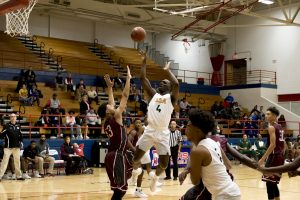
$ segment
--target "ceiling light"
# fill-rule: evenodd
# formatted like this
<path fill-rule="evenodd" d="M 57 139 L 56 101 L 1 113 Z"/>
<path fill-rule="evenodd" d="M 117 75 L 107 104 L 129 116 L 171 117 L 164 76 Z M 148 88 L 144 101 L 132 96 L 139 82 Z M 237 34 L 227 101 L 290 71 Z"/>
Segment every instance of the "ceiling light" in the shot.
<path fill-rule="evenodd" d="M 265 4 L 270 5 L 274 3 L 274 1 L 272 0 L 259 0 L 259 2 Z"/>

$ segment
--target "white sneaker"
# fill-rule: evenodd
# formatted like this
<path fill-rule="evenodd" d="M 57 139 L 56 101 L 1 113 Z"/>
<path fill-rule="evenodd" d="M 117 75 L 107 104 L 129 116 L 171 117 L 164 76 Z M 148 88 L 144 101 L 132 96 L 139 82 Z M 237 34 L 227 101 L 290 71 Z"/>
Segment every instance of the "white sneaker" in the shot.
<path fill-rule="evenodd" d="M 85 139 L 89 139 L 88 135 L 87 137 L 86 135 Z"/>
<path fill-rule="evenodd" d="M 155 192 L 156 191 L 157 183 L 159 177 L 157 175 L 156 177 L 155 171 L 154 173 L 153 171 L 149 173 L 150 178 L 151 176 L 150 184 L 150 188 L 151 192 Z"/>
<path fill-rule="evenodd" d="M 142 173 L 142 169 L 140 168 L 137 169 L 132 171 L 132 175 L 131 179 L 132 183 L 136 184 L 137 182 L 138 176 Z"/>
<path fill-rule="evenodd" d="M 34 178 L 41 178 L 41 175 L 40 177 L 39 172 L 34 172 Z"/>
<path fill-rule="evenodd" d="M 157 181 L 156 186 L 158 187 L 160 187 L 164 184 L 161 182 Z"/>
<path fill-rule="evenodd" d="M 25 179 L 31 179 L 31 178 L 27 173 L 23 173 L 22 177 Z"/>
<path fill-rule="evenodd" d="M 16 174 L 12 174 L 11 178 L 12 180 L 16 180 Z"/>
<path fill-rule="evenodd" d="M 144 194 L 142 190 L 136 189 L 134 193 L 135 198 L 136 197 L 142 198 L 146 198 L 149 196 L 147 195 L 145 193 Z"/>
<path fill-rule="evenodd" d="M 2 176 L 2 179 L 7 180 L 11 180 L 11 177 L 9 175 L 5 174 Z"/>

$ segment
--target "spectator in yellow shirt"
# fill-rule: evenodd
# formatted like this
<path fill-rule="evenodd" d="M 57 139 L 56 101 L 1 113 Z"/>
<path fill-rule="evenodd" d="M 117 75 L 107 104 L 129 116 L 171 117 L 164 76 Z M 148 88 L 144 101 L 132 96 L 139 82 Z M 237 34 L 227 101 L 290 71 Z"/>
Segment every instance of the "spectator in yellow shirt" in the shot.
<path fill-rule="evenodd" d="M 29 96 L 28 90 L 27 89 L 26 84 L 23 84 L 21 89 L 19 91 L 19 99 L 22 105 L 23 104 L 30 104 L 32 107 L 32 98 L 30 97 Z"/>

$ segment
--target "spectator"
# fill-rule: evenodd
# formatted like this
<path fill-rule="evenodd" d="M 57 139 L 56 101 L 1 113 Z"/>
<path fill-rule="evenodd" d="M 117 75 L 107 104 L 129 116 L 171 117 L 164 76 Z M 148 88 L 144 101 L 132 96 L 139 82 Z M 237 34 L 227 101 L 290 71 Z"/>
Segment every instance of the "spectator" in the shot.
<path fill-rule="evenodd" d="M 256 153 L 259 159 L 262 157 L 267 149 L 265 142 L 262 140 L 262 138 L 261 134 L 258 134 L 258 136 L 254 144 L 255 145 L 257 150 L 256 149 Z"/>
<path fill-rule="evenodd" d="M 29 146 L 25 148 L 23 154 L 23 158 L 21 161 L 22 167 L 25 173 L 27 172 L 29 163 L 32 162 L 35 166 L 34 178 L 43 178 L 44 176 L 44 171 L 43 167 L 44 161 L 42 157 L 39 157 L 39 153 L 40 153 L 36 145 L 36 143 L 35 141 L 31 141 Z"/>
<path fill-rule="evenodd" d="M 173 180 L 176 181 L 178 177 L 178 154 L 180 153 L 181 149 L 182 138 L 181 133 L 180 131 L 176 129 L 177 123 L 176 125 L 176 121 L 172 120 L 170 124 L 170 140 L 169 142 L 171 155 L 173 163 Z M 167 169 L 165 170 L 166 176 L 165 180 L 167 180 L 171 179 L 170 164 L 170 160 L 169 160 Z"/>
<path fill-rule="evenodd" d="M 240 153 L 245 154 L 249 156 L 254 156 L 256 159 L 257 160 L 255 151 L 252 151 L 251 148 L 251 144 L 249 140 L 248 139 L 246 134 L 243 134 L 243 138 L 240 141 L 238 145 L 238 149 Z"/>
<path fill-rule="evenodd" d="M 81 139 L 83 138 L 81 133 L 81 129 L 80 125 L 76 123 L 76 120 L 74 114 L 76 113 L 73 111 L 69 111 L 69 113 L 67 114 L 69 114 L 66 118 L 66 122 L 65 126 L 69 128 L 70 126 L 71 132 L 71 138 L 74 139 L 75 139 L 74 135 L 74 131 L 73 130 L 75 126 L 76 129 L 76 137 L 77 139 Z"/>
<path fill-rule="evenodd" d="M 49 116 L 50 112 L 50 108 L 44 108 L 41 113 L 41 115 L 38 121 L 37 120 L 37 125 L 39 126 L 43 126 L 45 127 L 50 126 Z"/>
<path fill-rule="evenodd" d="M 218 110 L 218 114 L 225 108 L 223 104 L 223 101 L 220 101 L 219 103 Z"/>
<path fill-rule="evenodd" d="M 62 137 L 63 132 L 62 134 L 60 127 L 61 125 L 62 127 L 62 121 L 61 114 L 59 110 L 59 108 L 55 108 L 57 109 L 54 109 L 51 113 L 49 117 L 49 126 L 53 127 L 51 129 L 51 135 L 52 137 L 56 137 L 57 134 L 57 137 Z"/>
<path fill-rule="evenodd" d="M 66 175 L 74 174 L 74 173 L 78 172 L 78 168 L 80 161 L 81 160 L 79 156 L 76 155 L 72 144 L 69 136 L 66 136 L 64 140 L 64 142 L 62 146 L 61 147 L 61 155 L 62 159 L 66 161 L 67 162 L 65 171 L 66 173 Z M 73 162 L 74 160 L 74 164 Z"/>
<path fill-rule="evenodd" d="M 296 139 L 296 141 L 294 145 L 295 151 L 295 156 L 294 157 L 295 159 L 300 156 L 300 134 L 299 134 Z"/>
<path fill-rule="evenodd" d="M 211 108 L 211 113 L 215 116 L 217 116 L 218 112 L 218 103 L 219 102 L 215 101 Z"/>
<path fill-rule="evenodd" d="M 59 88 L 64 89 L 65 85 L 64 87 L 64 82 L 63 78 L 61 74 L 61 72 L 58 72 L 56 77 L 55 78 L 55 89 L 57 90 Z"/>
<path fill-rule="evenodd" d="M 92 101 L 95 101 L 98 106 L 99 104 L 98 99 L 98 95 L 96 89 L 96 87 L 90 87 L 90 89 L 87 93 L 88 97 L 88 100 L 91 105 Z"/>
<path fill-rule="evenodd" d="M 130 101 L 134 101 L 135 100 L 136 90 L 136 86 L 135 85 L 131 85 L 130 90 L 129 96 L 128 99 Z"/>
<path fill-rule="evenodd" d="M 27 89 L 30 90 L 34 87 L 32 86 L 37 86 L 36 82 L 33 76 L 32 76 L 28 78 L 27 83 Z"/>
<path fill-rule="evenodd" d="M 294 157 L 295 155 L 295 151 L 294 144 L 291 140 L 290 138 L 286 138 L 285 141 L 286 143 L 285 156 L 287 158 L 287 162 L 293 162 Z"/>
<path fill-rule="evenodd" d="M 50 113 L 52 113 L 55 111 L 53 110 L 59 109 L 59 110 L 63 115 L 65 114 L 65 110 L 62 107 L 59 99 L 57 99 L 57 95 L 58 94 L 54 93 L 51 99 L 48 100 L 46 106 L 45 106 L 46 108 L 50 107 Z"/>
<path fill-rule="evenodd" d="M 92 174 L 93 172 L 93 170 L 89 168 L 87 168 L 88 166 L 88 159 L 85 157 L 84 152 L 84 145 L 83 143 L 79 145 L 76 143 L 74 143 L 73 146 L 74 150 L 77 156 L 78 155 L 80 157 L 82 165 L 81 163 L 81 165 L 82 173 L 87 174 L 87 173 Z"/>
<path fill-rule="evenodd" d="M 86 85 L 84 84 L 84 80 L 82 79 L 80 79 L 80 82 L 76 85 L 76 89 L 77 89 L 81 86 L 84 88 L 82 89 L 86 89 Z"/>
<path fill-rule="evenodd" d="M 233 104 L 232 111 L 233 119 L 238 120 L 236 119 L 240 119 L 241 115 L 241 110 L 237 102 L 234 102 Z"/>
<path fill-rule="evenodd" d="M 99 124 L 99 117 L 95 112 L 93 108 L 90 108 L 90 109 L 87 114 L 86 117 L 86 121 L 88 128 L 89 126 L 89 130 L 90 136 L 94 137 L 92 138 L 98 138 L 96 137 L 100 136 L 100 129 L 97 129 L 100 127 L 101 123 L 101 121 Z"/>
<path fill-rule="evenodd" d="M 19 91 L 19 99 L 22 105 L 23 104 L 28 105 L 28 104 L 32 105 L 32 99 L 33 98 L 29 97 L 29 94 L 25 84 L 24 83 L 22 87 Z"/>
<path fill-rule="evenodd" d="M 229 92 L 227 96 L 224 100 L 230 104 L 231 106 L 233 104 L 234 100 L 234 98 L 230 92 Z"/>
<path fill-rule="evenodd" d="M 31 99 L 32 97 L 32 103 L 37 102 L 37 105 L 40 106 L 40 102 L 39 98 L 41 94 L 39 90 L 37 89 L 35 85 L 33 85 L 33 86 L 29 91 L 29 95 Z"/>
<path fill-rule="evenodd" d="M 264 121 L 265 119 L 265 115 L 263 110 L 263 106 L 260 106 L 259 115 L 259 119 Z"/>
<path fill-rule="evenodd" d="M 80 103 L 80 115 L 81 115 L 85 116 L 87 113 L 89 109 L 90 111 L 90 104 L 89 104 L 87 95 L 85 95 L 82 97 L 82 101 Z"/>
<path fill-rule="evenodd" d="M 66 77 L 64 82 L 65 84 L 65 90 L 67 91 L 74 92 L 73 86 L 73 82 L 71 73 L 68 73 L 67 77 Z"/>
<path fill-rule="evenodd" d="M 30 68 L 24 73 L 25 80 L 28 81 L 30 77 L 34 77 L 33 78 L 34 81 L 36 79 L 36 75 L 34 71 L 33 72 L 32 67 L 28 67 Z"/>
<path fill-rule="evenodd" d="M 251 109 L 250 116 L 256 111 L 258 111 L 258 106 L 256 104 L 252 110 Z"/>
<path fill-rule="evenodd" d="M 282 129 L 286 129 L 287 128 L 287 124 L 285 118 L 286 117 L 282 114 L 281 114 L 278 119 L 278 123 L 281 125 Z"/>
<path fill-rule="evenodd" d="M 102 92 L 106 92 L 105 91 L 106 86 L 107 88 L 106 83 L 103 77 L 99 76 L 97 76 L 97 85 L 98 87 L 102 87 Z"/>
<path fill-rule="evenodd" d="M 258 133 L 259 125 L 260 124 L 259 121 L 259 111 L 257 110 L 255 110 L 250 117 L 252 128 L 255 130 L 252 130 L 252 134 L 248 134 L 249 137 L 257 137 Z"/>
<path fill-rule="evenodd" d="M 180 109 L 180 117 L 186 117 L 186 116 L 191 105 L 187 102 L 186 98 L 185 97 L 180 101 L 179 105 Z"/>
<path fill-rule="evenodd" d="M 37 144 L 37 148 L 39 153 L 39 157 L 43 159 L 43 160 L 43 164 L 44 162 L 49 163 L 49 167 L 47 172 L 46 175 L 49 176 L 54 176 L 53 171 L 55 160 L 53 156 L 52 158 L 49 154 L 50 147 L 48 143 L 46 141 L 46 137 L 43 133 L 41 136 L 40 134 L 40 140 Z M 42 163 L 42 162 L 38 163 L 41 165 Z M 40 166 L 38 167 L 42 168 L 42 166 Z"/>
<path fill-rule="evenodd" d="M 115 88 L 119 87 L 119 88 L 123 89 L 125 81 L 125 80 L 120 77 L 119 73 L 118 72 L 117 77 L 114 78 L 114 84 L 115 82 L 114 86 Z"/>
<path fill-rule="evenodd" d="M 88 94 L 86 90 L 83 85 L 80 85 L 78 89 L 77 89 L 75 93 L 77 94 L 75 94 L 76 96 L 76 100 L 81 101 L 83 96 Z"/>

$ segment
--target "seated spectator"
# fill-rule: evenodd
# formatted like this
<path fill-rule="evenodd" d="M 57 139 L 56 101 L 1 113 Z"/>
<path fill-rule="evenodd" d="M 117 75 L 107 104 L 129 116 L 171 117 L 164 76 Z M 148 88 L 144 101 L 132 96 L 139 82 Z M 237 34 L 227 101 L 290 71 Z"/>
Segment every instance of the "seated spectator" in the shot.
<path fill-rule="evenodd" d="M 258 111 L 258 106 L 256 104 L 252 110 L 251 109 L 250 116 L 256 111 Z"/>
<path fill-rule="evenodd" d="M 75 93 L 76 99 L 76 100 L 81 101 L 83 96 L 88 94 L 86 90 L 83 85 L 80 85 L 78 89 L 77 89 Z"/>
<path fill-rule="evenodd" d="M 136 89 L 135 85 L 131 85 L 130 90 L 129 96 L 128 99 L 130 101 L 134 101 L 135 99 Z"/>
<path fill-rule="evenodd" d="M 74 150 L 77 156 L 78 155 L 81 159 L 81 169 L 82 173 L 87 174 L 92 174 L 93 172 L 93 170 L 89 168 L 88 167 L 88 159 L 85 157 L 84 152 L 84 144 L 77 145 L 79 144 L 75 143 L 73 145 Z"/>
<path fill-rule="evenodd" d="M 83 138 L 81 132 L 81 127 L 78 123 L 77 125 L 75 117 L 74 115 L 76 113 L 73 111 L 69 111 L 69 113 L 67 114 L 69 114 L 66 118 L 66 122 L 65 126 L 71 129 L 71 138 L 74 139 L 75 139 L 74 132 L 73 130 L 75 126 L 76 129 L 76 137 L 77 139 L 81 139 Z"/>
<path fill-rule="evenodd" d="M 68 175 L 78 173 L 79 168 L 79 164 L 81 160 L 79 156 L 76 155 L 72 144 L 69 136 L 66 136 L 64 140 L 64 142 L 60 149 L 61 151 L 61 155 L 62 159 L 66 161 L 67 162 L 65 171 L 67 176 Z"/>
<path fill-rule="evenodd" d="M 124 79 L 121 78 L 118 72 L 117 77 L 114 78 L 114 86 L 115 88 L 119 87 L 119 88 L 123 89 L 125 83 Z"/>
<path fill-rule="evenodd" d="M 65 86 L 65 90 L 67 91 L 74 92 L 73 86 L 73 82 L 71 73 L 68 73 L 67 77 L 66 77 L 64 82 Z"/>
<path fill-rule="evenodd" d="M 257 137 L 258 133 L 258 129 L 260 128 L 259 125 L 260 125 L 259 118 L 259 111 L 257 110 L 255 110 L 250 117 L 250 118 L 252 125 L 252 126 L 254 130 L 252 130 L 252 135 L 248 135 L 248 136 Z"/>
<path fill-rule="evenodd" d="M 36 78 L 36 75 L 34 71 L 33 72 L 32 67 L 28 67 L 30 68 L 25 72 L 24 73 L 25 80 L 28 81 L 29 79 L 29 78 L 33 77 L 34 82 Z"/>
<path fill-rule="evenodd" d="M 30 90 L 34 87 L 32 86 L 34 86 L 38 87 L 37 86 L 36 82 L 33 76 L 29 77 L 29 79 L 27 81 L 27 89 Z"/>
<path fill-rule="evenodd" d="M 233 104 L 232 111 L 233 119 L 238 120 L 236 119 L 240 119 L 241 115 L 241 110 L 237 102 L 234 102 Z"/>
<path fill-rule="evenodd" d="M 287 160 L 287 162 L 293 162 L 295 154 L 295 151 L 294 144 L 291 140 L 290 138 L 286 138 L 285 140 L 286 144 L 285 156 Z"/>
<path fill-rule="evenodd" d="M 219 113 L 225 108 L 222 101 L 219 102 L 218 111 Z"/>
<path fill-rule="evenodd" d="M 262 139 L 262 138 L 261 134 L 258 134 L 258 136 L 254 144 L 255 145 L 257 150 L 256 149 L 256 153 L 259 159 L 264 155 L 266 150 L 267 150 L 266 144 Z"/>
<path fill-rule="evenodd" d="M 76 90 L 81 86 L 83 86 L 84 89 L 86 89 L 86 86 L 83 79 L 80 79 L 80 81 L 76 86 Z"/>
<path fill-rule="evenodd" d="M 295 151 L 295 156 L 294 157 L 295 159 L 300 156 L 300 134 L 299 134 L 296 139 L 296 141 L 294 145 Z"/>
<path fill-rule="evenodd" d="M 41 94 L 39 90 L 37 89 L 35 85 L 33 85 L 33 86 L 29 91 L 29 95 L 32 99 L 32 103 L 37 102 L 37 105 L 40 106 L 40 101 L 39 99 Z"/>
<path fill-rule="evenodd" d="M 48 108 L 49 106 L 50 110 L 50 113 L 53 113 L 54 110 L 59 109 L 59 110 L 63 115 L 65 114 L 65 110 L 63 109 L 59 100 L 58 98 L 57 100 L 57 95 L 58 94 L 54 93 L 51 99 L 48 100 L 46 106 L 44 107 Z"/>
<path fill-rule="evenodd" d="M 180 109 L 180 117 L 185 117 L 188 112 L 188 111 L 191 106 L 187 101 L 185 97 L 180 101 L 179 105 Z"/>
<path fill-rule="evenodd" d="M 89 109 L 90 111 L 90 106 L 87 95 L 85 95 L 82 97 L 82 101 L 80 103 L 80 115 L 81 115 L 85 116 L 87 113 Z"/>
<path fill-rule="evenodd" d="M 100 130 L 99 128 L 101 124 L 101 121 L 99 124 L 99 117 L 95 112 L 93 108 L 90 108 L 90 109 L 87 114 L 86 117 L 86 123 L 89 129 L 90 137 L 97 138 L 100 136 Z"/>
<path fill-rule="evenodd" d="M 37 142 L 37 147 L 39 154 L 39 158 L 42 158 L 43 160 L 43 164 L 44 162 L 48 163 L 49 167 L 46 174 L 48 176 L 54 176 L 53 171 L 55 160 L 55 158 L 50 156 L 49 153 L 50 147 L 46 140 L 46 137 L 43 133 L 42 135 L 41 133 L 39 142 Z M 42 162 L 38 163 L 41 164 L 42 164 Z M 39 166 L 40 168 L 43 166 Z"/>
<path fill-rule="evenodd" d="M 55 78 L 55 89 L 57 90 L 59 88 L 64 89 L 64 87 L 65 87 L 63 78 L 61 74 L 61 72 L 58 72 L 56 77 Z"/>
<path fill-rule="evenodd" d="M 260 106 L 259 115 L 259 119 L 264 121 L 265 119 L 265 115 L 263 110 L 263 106 Z"/>
<path fill-rule="evenodd" d="M 57 134 L 57 137 L 62 137 L 63 135 L 63 133 L 61 131 L 60 126 L 62 126 L 62 119 L 61 114 L 59 108 L 55 109 L 51 112 L 51 113 L 49 117 L 49 126 L 52 127 L 51 130 L 51 137 L 56 137 Z"/>
<path fill-rule="evenodd" d="M 39 157 L 39 152 L 35 141 L 31 141 L 29 146 L 24 149 L 23 155 L 23 159 L 21 160 L 21 164 L 24 172 L 26 173 L 28 170 L 28 166 L 30 162 L 34 164 L 35 168 L 34 177 L 37 178 L 43 178 L 44 176 L 44 171 L 43 166 L 44 162 L 42 157 Z"/>
<path fill-rule="evenodd" d="M 95 101 L 98 106 L 99 104 L 98 99 L 98 95 L 96 89 L 96 87 L 90 87 L 90 89 L 87 93 L 88 97 L 88 100 L 91 105 L 92 101 Z"/>
<path fill-rule="evenodd" d="M 256 152 L 252 150 L 251 151 L 251 146 L 252 146 L 249 140 L 248 139 L 246 134 L 243 134 L 243 138 L 240 141 L 238 145 L 238 151 L 243 154 L 245 154 L 249 156 L 254 156 L 256 159 L 257 161 Z"/>
<path fill-rule="evenodd" d="M 28 105 L 28 104 L 32 105 L 32 99 L 33 98 L 29 97 L 29 94 L 25 84 L 24 83 L 22 87 L 19 91 L 19 99 L 22 105 L 23 104 Z"/>
<path fill-rule="evenodd" d="M 228 103 L 230 104 L 228 105 L 232 105 L 234 101 L 234 98 L 231 93 L 228 93 L 227 98 L 226 96 L 224 100 Z"/>
<path fill-rule="evenodd" d="M 216 100 L 213 105 L 211 107 L 211 113 L 215 116 L 217 116 L 218 112 L 218 103 Z"/>
<path fill-rule="evenodd" d="M 136 93 L 134 99 L 136 102 L 141 102 L 142 101 L 142 97 L 141 92 L 140 90 L 136 90 Z"/>
<path fill-rule="evenodd" d="M 36 124 L 38 125 L 36 126 L 42 126 L 46 127 L 50 126 L 49 117 L 50 112 L 50 108 L 44 108 L 41 113 L 41 115 L 39 119 Z"/>
<path fill-rule="evenodd" d="M 280 124 L 283 129 L 286 129 L 287 128 L 287 124 L 285 118 L 286 117 L 282 114 L 281 114 L 278 119 L 278 124 Z"/>

